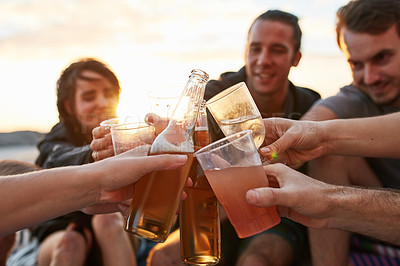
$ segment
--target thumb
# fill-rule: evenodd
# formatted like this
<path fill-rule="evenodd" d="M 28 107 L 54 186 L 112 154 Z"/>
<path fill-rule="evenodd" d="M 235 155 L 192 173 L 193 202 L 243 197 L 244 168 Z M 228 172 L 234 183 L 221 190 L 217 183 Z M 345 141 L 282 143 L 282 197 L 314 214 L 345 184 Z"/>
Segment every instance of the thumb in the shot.
<path fill-rule="evenodd" d="M 187 155 L 175 154 L 163 154 L 161 155 L 154 155 L 141 157 L 137 157 L 139 169 L 138 170 L 143 172 L 144 173 L 160 170 L 174 169 L 182 166 L 186 163 L 188 159 Z"/>
<path fill-rule="evenodd" d="M 279 184 L 280 188 L 270 187 L 265 187 L 257 188 L 247 191 L 246 196 L 247 201 L 251 204 L 262 207 L 266 207 L 276 205 L 282 205 L 283 201 L 286 197 L 283 197 L 284 192 L 281 187 L 284 186 L 286 174 L 283 170 L 290 169 L 281 164 L 272 164 L 263 167 L 267 176 L 271 176 L 275 178 Z"/>
<path fill-rule="evenodd" d="M 294 140 L 293 138 L 287 137 L 289 136 L 285 133 L 278 139 L 274 142 L 269 145 L 265 146 L 260 149 L 261 154 L 271 160 L 276 159 L 278 155 L 283 153 L 289 149 L 293 144 Z"/>
<path fill-rule="evenodd" d="M 278 205 L 277 200 L 279 196 L 279 192 L 278 191 L 279 189 L 267 187 L 262 187 L 264 188 L 258 188 L 247 191 L 246 195 L 246 199 L 249 204 L 259 207 L 266 207 Z"/>

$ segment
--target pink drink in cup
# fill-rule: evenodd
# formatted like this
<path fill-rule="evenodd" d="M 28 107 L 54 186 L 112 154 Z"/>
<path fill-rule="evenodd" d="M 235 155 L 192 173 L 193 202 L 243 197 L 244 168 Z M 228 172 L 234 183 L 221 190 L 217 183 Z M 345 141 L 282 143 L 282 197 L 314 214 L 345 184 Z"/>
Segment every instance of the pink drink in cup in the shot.
<path fill-rule="evenodd" d="M 248 190 L 255 188 L 268 186 L 268 180 L 264 172 L 263 167 L 251 134 L 251 130 L 246 130 L 229 136 L 209 145 L 195 153 L 195 156 L 199 162 L 218 200 L 224 208 L 230 221 L 234 227 L 239 237 L 244 238 L 249 237 L 266 230 L 280 223 L 280 218 L 276 210 L 275 206 L 266 208 L 256 207 L 247 203 L 245 195 Z"/>

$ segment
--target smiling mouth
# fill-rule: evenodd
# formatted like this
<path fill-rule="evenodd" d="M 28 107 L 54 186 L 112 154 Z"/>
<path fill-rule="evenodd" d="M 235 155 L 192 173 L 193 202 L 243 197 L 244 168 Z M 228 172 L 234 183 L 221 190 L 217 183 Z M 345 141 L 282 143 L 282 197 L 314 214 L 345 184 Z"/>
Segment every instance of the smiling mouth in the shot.
<path fill-rule="evenodd" d="M 269 78 L 272 76 L 268 74 L 260 74 L 258 75 L 262 78 Z"/>
<path fill-rule="evenodd" d="M 257 72 L 255 73 L 254 73 L 256 77 L 260 78 L 261 79 L 270 79 L 274 76 L 272 74 L 262 73 Z"/>
<path fill-rule="evenodd" d="M 372 93 L 376 95 L 380 95 L 384 93 L 389 84 L 390 83 L 386 82 L 385 83 L 374 86 L 368 86 L 368 88 Z"/>

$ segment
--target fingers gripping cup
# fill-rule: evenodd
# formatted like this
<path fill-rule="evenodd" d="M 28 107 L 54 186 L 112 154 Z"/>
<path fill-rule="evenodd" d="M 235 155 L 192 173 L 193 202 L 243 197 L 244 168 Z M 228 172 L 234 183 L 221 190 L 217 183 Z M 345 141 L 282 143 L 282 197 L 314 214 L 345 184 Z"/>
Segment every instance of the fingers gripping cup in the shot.
<path fill-rule="evenodd" d="M 266 176 L 252 136 L 252 130 L 247 130 L 229 136 L 211 144 L 201 149 L 194 154 L 201 166 L 218 200 L 224 208 L 230 221 L 234 227 L 237 233 L 240 238 L 246 238 L 266 230 L 276 225 L 280 222 L 280 218 L 276 210 L 275 206 L 266 208 L 256 207 L 247 203 L 245 195 L 248 190 L 255 188 L 268 186 L 268 180 Z"/>

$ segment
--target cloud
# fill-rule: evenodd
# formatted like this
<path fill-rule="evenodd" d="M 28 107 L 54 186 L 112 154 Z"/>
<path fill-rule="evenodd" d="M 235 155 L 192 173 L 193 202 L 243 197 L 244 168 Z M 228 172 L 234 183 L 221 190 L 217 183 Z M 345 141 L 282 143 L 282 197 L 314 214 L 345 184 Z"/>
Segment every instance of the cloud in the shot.
<path fill-rule="evenodd" d="M 201 2 L 177 0 L 171 1 L 128 1 L 118 0 L 113 2 L 92 0 L 70 1 L 36 0 L 38 1 L 16 1 L 1 3 L 0 24 L 0 56 L 19 57 L 53 57 L 59 54 L 73 55 L 87 51 L 97 51 L 116 50 L 120 47 L 131 47 L 133 51 L 156 53 L 162 56 L 168 52 L 172 55 L 177 54 L 181 51 L 186 52 L 208 51 L 226 49 L 242 49 L 247 28 L 258 10 L 252 2 L 240 1 L 223 1 L 205 0 Z M 241 41 L 237 43 L 238 35 Z"/>

